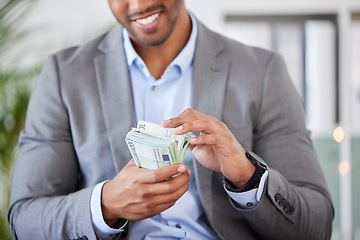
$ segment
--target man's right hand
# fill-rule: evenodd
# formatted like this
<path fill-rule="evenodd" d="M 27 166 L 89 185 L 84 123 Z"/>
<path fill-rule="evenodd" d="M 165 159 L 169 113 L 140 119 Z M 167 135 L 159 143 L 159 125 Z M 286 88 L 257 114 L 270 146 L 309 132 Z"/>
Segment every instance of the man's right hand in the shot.
<path fill-rule="evenodd" d="M 101 196 L 101 203 L 103 216 L 106 223 L 111 227 L 120 219 L 136 220 L 140 220 L 155 216 L 174 205 L 175 203 L 189 188 L 188 184 L 190 176 L 190 170 L 183 164 L 179 164 L 152 170 L 138 168 L 132 158 L 127 165 L 122 169 L 114 179 L 104 184 Z M 180 173 L 183 173 L 178 176 L 164 182 L 164 180 Z"/>

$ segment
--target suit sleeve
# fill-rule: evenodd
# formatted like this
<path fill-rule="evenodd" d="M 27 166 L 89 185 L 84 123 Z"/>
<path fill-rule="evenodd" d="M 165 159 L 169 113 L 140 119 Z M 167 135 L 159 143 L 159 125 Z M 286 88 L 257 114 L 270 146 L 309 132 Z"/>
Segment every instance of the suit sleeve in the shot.
<path fill-rule="evenodd" d="M 236 206 L 259 235 L 266 239 L 330 239 L 334 212 L 331 200 L 324 177 L 310 138 L 310 132 L 306 130 L 304 108 L 301 100 L 288 75 L 283 59 L 277 54 L 273 54 L 268 64 L 263 83 L 261 102 L 254 123 L 253 151 L 265 160 L 269 167 L 268 181 L 259 204 L 255 209 L 245 211 Z"/>
<path fill-rule="evenodd" d="M 56 59 L 53 55 L 46 62 L 37 84 L 33 92 L 28 108 L 26 125 L 19 138 L 19 152 L 14 171 L 12 183 L 10 205 L 8 213 L 8 218 L 14 239 L 81 239 L 85 236 L 89 239 L 97 239 L 91 221 L 90 204 L 90 198 L 93 187 L 81 188 L 82 174 L 78 164 L 76 152 L 73 146 L 71 131 L 66 108 L 63 103 L 61 93 L 61 87 Z"/>

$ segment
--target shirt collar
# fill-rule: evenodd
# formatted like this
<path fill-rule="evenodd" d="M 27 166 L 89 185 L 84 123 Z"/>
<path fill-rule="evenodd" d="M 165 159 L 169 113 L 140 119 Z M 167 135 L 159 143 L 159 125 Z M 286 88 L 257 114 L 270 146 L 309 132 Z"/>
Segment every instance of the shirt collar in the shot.
<path fill-rule="evenodd" d="M 197 28 L 197 23 L 196 19 L 193 15 L 192 13 L 189 13 L 192 23 L 192 31 L 189 39 L 187 43 L 183 49 L 173 61 L 170 65 L 171 66 L 177 66 L 179 67 L 181 72 L 182 72 L 191 65 L 194 57 L 195 48 L 198 29 Z M 137 59 L 139 60 L 141 59 L 133 47 L 130 40 L 127 30 L 123 27 L 123 31 L 124 47 L 128 66 L 131 67 L 131 66 Z"/>

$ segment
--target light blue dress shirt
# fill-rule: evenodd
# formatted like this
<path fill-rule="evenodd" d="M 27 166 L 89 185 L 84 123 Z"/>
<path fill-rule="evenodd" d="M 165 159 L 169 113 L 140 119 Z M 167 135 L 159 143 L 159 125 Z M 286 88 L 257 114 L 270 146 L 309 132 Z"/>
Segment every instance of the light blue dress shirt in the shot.
<path fill-rule="evenodd" d="M 151 75 L 142 59 L 138 56 L 131 43 L 127 31 L 123 29 L 124 37 L 124 46 L 130 73 L 135 116 L 135 126 L 138 119 L 159 124 L 163 120 L 175 117 L 186 109 L 191 107 L 193 61 L 195 49 L 197 33 L 197 28 L 196 19 L 190 14 L 192 22 L 192 32 L 188 42 L 184 48 L 167 68 L 160 79 L 156 79 Z M 189 186 L 189 190 L 176 202 L 174 206 L 154 217 L 134 222 L 130 234 L 130 239 L 134 240 L 147 239 L 220 239 L 210 226 L 201 203 L 195 179 L 195 172 L 193 169 L 195 159 L 189 150 L 185 157 L 185 163 L 192 173 L 190 177 Z M 107 238 L 111 235 L 121 232 L 123 227 L 119 229 L 113 229 L 107 226 L 102 216 L 101 207 L 101 190 L 105 181 L 95 186 L 91 198 L 91 210 L 93 223 L 97 234 L 99 238 L 103 239 Z M 263 175 L 259 188 L 243 193 L 235 193 L 227 191 L 230 197 L 240 204 L 243 208 L 255 207 L 260 200 L 268 173 Z"/>

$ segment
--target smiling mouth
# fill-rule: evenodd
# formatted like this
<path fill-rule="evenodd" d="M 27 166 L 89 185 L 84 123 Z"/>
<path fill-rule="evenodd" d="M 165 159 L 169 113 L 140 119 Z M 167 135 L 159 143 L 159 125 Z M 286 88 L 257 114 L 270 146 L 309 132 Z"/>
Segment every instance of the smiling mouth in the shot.
<path fill-rule="evenodd" d="M 135 22 L 140 24 L 143 25 L 147 25 L 152 23 L 159 17 L 160 13 L 157 13 L 153 14 L 145 18 L 137 19 L 136 18 Z"/>

